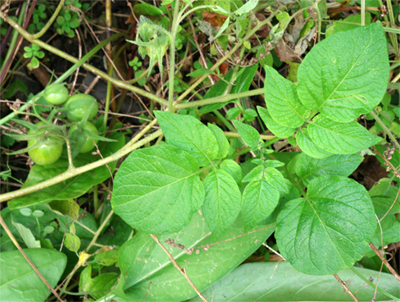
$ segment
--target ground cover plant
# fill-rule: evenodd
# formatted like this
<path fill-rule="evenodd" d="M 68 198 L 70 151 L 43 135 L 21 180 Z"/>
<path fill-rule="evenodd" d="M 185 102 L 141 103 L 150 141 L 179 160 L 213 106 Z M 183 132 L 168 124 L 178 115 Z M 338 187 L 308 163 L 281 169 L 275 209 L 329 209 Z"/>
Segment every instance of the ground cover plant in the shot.
<path fill-rule="evenodd" d="M 399 301 L 400 187 L 399 64 L 400 4 L 396 1 L 254 0 L 214 1 L 179 0 L 149 1 L 33 1 L 1 1 L 1 135 L 0 296 L 6 301 Z"/>

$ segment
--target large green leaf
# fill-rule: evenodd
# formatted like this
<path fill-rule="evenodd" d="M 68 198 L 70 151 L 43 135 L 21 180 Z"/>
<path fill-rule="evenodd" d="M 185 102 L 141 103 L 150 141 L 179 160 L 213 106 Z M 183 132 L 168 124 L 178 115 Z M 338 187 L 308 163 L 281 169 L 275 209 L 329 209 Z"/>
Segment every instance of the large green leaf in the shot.
<path fill-rule="evenodd" d="M 139 231 L 134 237 L 122 245 L 119 254 L 119 265 L 123 273 L 126 274 L 125 285 L 126 289 L 131 287 L 141 282 L 146 278 L 150 278 L 162 270 L 171 263 L 170 259 L 166 253 L 161 249 L 149 234 Z M 187 255 L 185 251 L 199 244 L 201 240 L 210 235 L 210 232 L 203 216 L 196 212 L 189 224 L 177 233 L 158 236 L 159 241 L 163 244 L 172 255 L 174 259 L 178 259 Z M 165 244 L 165 242 L 170 242 L 170 244 Z M 176 245 L 181 246 L 173 246 L 173 242 Z"/>
<path fill-rule="evenodd" d="M 219 237 L 236 219 L 241 209 L 241 194 L 236 182 L 230 174 L 223 170 L 217 170 L 208 174 L 204 181 L 205 195 L 205 201 L 203 207 L 203 213 L 209 228 L 215 237 Z"/>
<path fill-rule="evenodd" d="M 45 284 L 35 272 L 19 251 L 0 252 L 0 296 L 2 301 L 8 301 L 13 302 L 18 301 L 31 302 L 45 301 L 51 292 Z M 54 250 L 46 249 L 28 249 L 24 251 L 27 256 L 33 263 L 43 276 L 53 288 L 56 286 L 65 268 L 67 260 L 66 256 L 62 253 Z"/>
<path fill-rule="evenodd" d="M 390 72 L 386 40 L 382 26 L 379 22 L 371 25 L 348 31 L 337 33 L 317 44 L 304 59 L 299 68 L 298 73 L 299 86 L 298 93 L 301 101 L 307 108 L 320 111 L 322 115 L 338 122 L 350 122 L 362 114 L 367 113 L 379 104 L 386 90 Z"/>
<path fill-rule="evenodd" d="M 308 126 L 308 131 L 312 140 L 316 145 L 325 150 L 334 154 L 352 154 L 368 148 L 376 144 L 381 141 L 381 138 L 372 134 L 355 121 L 348 123 L 342 124 L 323 117 L 317 116 L 314 120 L 314 122 Z"/>
<path fill-rule="evenodd" d="M 316 159 L 311 157 L 304 153 L 302 153 L 299 157 L 296 163 L 295 169 L 296 173 L 305 184 L 317 177 L 324 174 L 333 175 L 348 176 L 360 165 L 363 160 L 362 156 L 358 154 L 344 155 L 332 155 L 328 157 L 321 159 Z"/>
<path fill-rule="evenodd" d="M 286 138 L 290 136 L 294 133 L 296 129 L 283 126 L 274 121 L 270 115 L 267 109 L 257 105 L 257 109 L 260 116 L 266 126 L 267 126 L 268 130 L 278 137 L 282 138 Z"/>
<path fill-rule="evenodd" d="M 202 123 L 194 117 L 175 114 L 163 111 L 154 111 L 155 115 L 165 136 L 168 143 L 186 151 L 197 159 L 200 166 L 206 166 L 216 158 L 219 152 L 219 147 L 213 132 Z"/>
<path fill-rule="evenodd" d="M 280 195 L 278 190 L 276 189 L 267 182 L 265 178 L 263 178 L 260 180 L 251 181 L 246 187 L 243 193 L 243 197 L 242 212 L 245 228 L 246 231 L 251 229 L 263 220 L 267 218 L 271 214 L 278 204 Z"/>
<path fill-rule="evenodd" d="M 265 100 L 270 114 L 273 120 L 279 124 L 291 128 L 295 128 L 301 126 L 310 113 L 310 110 L 305 107 L 300 101 L 299 97 L 297 95 L 297 87 L 290 81 L 284 78 L 273 68 L 266 65 L 265 67 L 266 73 L 264 89 Z"/>
<path fill-rule="evenodd" d="M 254 301 L 266 302 L 273 301 L 311 301 L 315 302 L 320 301 L 354 301 L 351 296 L 344 292 L 342 287 L 334 277 L 330 276 L 315 276 L 303 274 L 297 270 L 287 262 L 269 262 L 267 263 L 251 263 L 242 265 L 217 282 L 202 293 L 208 301 L 220 302 L 231 301 L 241 302 Z M 365 285 L 364 281 L 354 274 L 350 269 L 339 271 L 338 275 L 345 283 L 360 302 L 369 302 L 374 296 L 375 288 L 370 286 Z M 379 287 L 389 293 L 400 298 L 400 288 L 395 278 L 390 274 L 359 268 L 354 268 L 367 279 L 379 280 Z M 378 292 L 376 296 L 376 301 L 387 301 L 388 297 Z M 198 297 L 194 297 L 190 302 L 199 302 L 202 300 Z"/>
<path fill-rule="evenodd" d="M 198 243 L 192 254 L 181 254 L 175 258 L 180 267 L 184 268 L 186 273 L 198 289 L 202 291 L 215 282 L 223 277 L 235 267 L 241 263 L 257 249 L 272 233 L 274 229 L 272 228 L 265 229 L 266 226 L 258 226 L 258 231 L 243 234 L 243 224 L 242 219 L 240 216 L 234 224 L 225 231 L 217 241 L 211 235 Z M 125 289 L 129 301 L 142 301 L 146 294 L 146 301 L 181 301 L 194 297 L 196 294 L 193 289 L 177 269 L 170 262 L 166 263 L 161 259 L 166 259 L 165 256 L 161 256 L 163 252 L 160 247 L 153 245 L 140 246 L 127 243 L 130 247 L 125 249 L 125 253 L 120 252 L 120 260 L 123 254 L 125 256 L 124 263 L 139 261 L 147 262 L 148 263 L 153 262 L 157 268 L 159 259 L 162 265 L 158 271 L 147 275 L 142 274 L 143 279 L 135 285 Z M 144 257 L 138 259 L 138 255 L 135 249 L 142 250 L 140 255 L 144 256 L 149 255 L 143 250 L 155 248 L 160 251 L 149 252 L 156 257 Z M 181 242 L 172 236 L 170 238 L 179 244 Z M 192 230 L 187 230 L 187 236 L 192 231 L 198 234 L 198 231 Z M 198 227 L 204 228 L 204 220 Z M 123 264 L 120 271 L 125 272 Z M 188 241 L 194 242 L 194 237 Z M 179 249 L 178 246 L 173 249 Z M 163 242 L 164 246 L 168 245 Z"/>
<path fill-rule="evenodd" d="M 166 234 L 178 231 L 190 222 L 193 215 L 201 206 L 204 200 L 204 187 L 198 175 L 198 161 L 188 153 L 170 145 L 162 144 L 132 152 L 123 163 L 116 174 L 114 181 L 114 188 L 111 203 L 115 213 L 131 226 L 148 233 L 157 234 Z"/>
<path fill-rule="evenodd" d="M 295 268 L 307 274 L 320 275 L 337 273 L 338 271 L 352 266 L 354 262 L 362 258 L 375 231 L 376 221 L 372 202 L 365 188 L 353 180 L 340 176 L 324 175 L 311 180 L 308 185 L 307 196 L 303 198 L 294 199 L 285 204 L 284 208 L 278 216 L 277 223 L 276 239 L 282 254 Z"/>
<path fill-rule="evenodd" d="M 92 187 L 103 182 L 111 176 L 110 171 L 114 171 L 117 161 L 108 163 L 108 167 L 105 165 L 79 175 L 38 191 L 11 200 L 8 204 L 11 209 L 43 203 L 47 203 L 53 200 L 63 200 L 76 198 L 86 193 Z M 68 168 L 68 162 L 67 158 L 61 158 L 52 165 L 34 165 L 30 171 L 27 180 L 23 186 L 23 188 L 31 186 L 59 175 L 65 172 Z M 110 137 L 117 140 L 117 142 L 107 143 L 101 151 L 102 156 L 106 157 L 116 152 L 124 146 L 125 140 L 123 133 L 115 133 Z M 90 154 L 83 154 L 74 159 L 74 163 L 75 167 L 79 167 L 95 161 L 101 159 L 99 155 L 94 156 Z"/>

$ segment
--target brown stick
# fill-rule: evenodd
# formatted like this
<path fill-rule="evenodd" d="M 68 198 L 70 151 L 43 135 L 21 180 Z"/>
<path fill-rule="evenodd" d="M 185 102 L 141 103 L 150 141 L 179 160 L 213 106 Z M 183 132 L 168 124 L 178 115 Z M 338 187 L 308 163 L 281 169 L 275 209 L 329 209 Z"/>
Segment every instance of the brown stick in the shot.
<path fill-rule="evenodd" d="M 173 264 L 185 278 L 198 295 L 204 302 L 208 302 L 204 296 L 203 296 L 190 279 L 183 268 L 181 268 L 173 257 L 169 252 L 158 239 L 157 236 L 150 234 L 150 235 L 156 242 L 164 251 L 169 257 L 171 261 Z"/>
<path fill-rule="evenodd" d="M 397 273 L 383 256 L 380 252 L 373 244 L 373 243 L 368 244 L 375 253 L 382 261 L 388 269 L 399 282 L 400 282 L 400 277 Z"/>
<path fill-rule="evenodd" d="M 359 302 L 359 301 L 350 290 L 347 286 L 345 282 L 341 280 L 339 276 L 337 274 L 333 274 L 333 275 L 338 281 L 346 291 L 353 299 L 354 301 Z"/>
<path fill-rule="evenodd" d="M 0 223 L 5 230 L 7 234 L 10 238 L 14 244 L 21 253 L 26 260 L 33 269 L 35 272 L 46 285 L 57 299 L 61 302 L 63 302 L 63 300 L 59 297 L 57 293 L 47 281 L 36 267 L 27 256 L 24 252 L 15 238 L 9 229 L 2 217 L 0 215 Z"/>

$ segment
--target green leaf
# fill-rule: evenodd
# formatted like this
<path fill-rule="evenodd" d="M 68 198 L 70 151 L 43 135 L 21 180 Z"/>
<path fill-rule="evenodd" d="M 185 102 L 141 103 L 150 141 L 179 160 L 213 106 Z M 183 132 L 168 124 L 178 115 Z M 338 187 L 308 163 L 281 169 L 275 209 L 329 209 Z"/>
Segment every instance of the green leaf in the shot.
<path fill-rule="evenodd" d="M 205 201 L 203 207 L 203 213 L 210 230 L 216 238 L 229 228 L 232 223 L 236 220 L 241 208 L 241 194 L 237 184 L 230 174 L 223 170 L 217 170 L 208 174 L 204 181 L 205 195 Z"/>
<path fill-rule="evenodd" d="M 304 273 L 315 275 L 333 274 L 342 269 L 349 268 L 358 260 L 362 258 L 375 231 L 376 225 L 375 215 L 371 199 L 364 187 L 353 180 L 341 176 L 323 175 L 309 181 L 306 197 L 292 200 L 285 204 L 277 219 L 276 239 L 281 253 L 295 268 Z"/>
<path fill-rule="evenodd" d="M 301 153 L 296 163 L 295 169 L 296 173 L 304 183 L 306 185 L 313 179 L 321 175 L 338 175 L 347 177 L 352 174 L 361 163 L 363 161 L 363 157 L 358 154 L 344 155 L 332 155 L 328 157 L 321 159 L 316 159 L 311 157 L 304 153 Z"/>
<path fill-rule="evenodd" d="M 30 69 L 34 69 L 38 67 L 39 67 L 40 64 L 38 59 L 36 57 L 32 57 L 32 58 L 29 64 L 28 63 L 28 67 L 32 68 Z"/>
<path fill-rule="evenodd" d="M 216 302 L 235 301 L 239 302 L 264 301 L 353 301 L 352 297 L 345 293 L 342 286 L 331 276 L 315 276 L 303 274 L 297 270 L 287 262 L 269 262 L 267 263 L 248 263 L 240 266 L 234 270 L 229 274 L 208 288 L 202 293 L 207 300 Z M 346 284 L 352 293 L 356 296 L 359 301 L 366 302 L 371 301 L 371 297 L 375 297 L 375 288 L 364 284 L 366 283 L 349 269 L 338 272 L 338 275 Z M 367 279 L 380 280 L 378 287 L 393 295 L 399 297 L 400 291 L 397 280 L 390 274 L 356 267 L 355 269 Z M 387 301 L 389 298 L 377 291 L 376 301 Z M 189 302 L 201 302 L 200 298 L 196 296 Z"/>
<path fill-rule="evenodd" d="M 351 122 L 361 114 L 367 113 L 377 106 L 386 91 L 390 71 L 387 50 L 386 40 L 381 23 L 377 22 L 373 24 L 353 30 L 337 33 L 317 44 L 304 59 L 299 68 L 298 73 L 299 84 L 298 89 L 298 94 L 302 102 L 307 108 L 320 111 L 322 115 L 338 122 Z"/>
<path fill-rule="evenodd" d="M 210 236 L 198 243 L 194 243 L 194 239 L 203 239 L 198 237 L 196 228 L 206 228 L 204 221 L 199 224 L 193 224 L 192 229 L 186 230 L 187 236 L 195 232 L 190 240 L 197 248 L 189 255 L 180 250 L 181 254 L 173 257 L 185 271 L 197 288 L 202 291 L 225 275 L 249 256 L 271 235 L 274 229 L 261 226 L 259 231 L 243 234 L 243 223 L 241 217 L 220 237 L 217 242 Z M 182 301 L 193 297 L 197 294 L 176 268 L 171 263 L 169 259 L 157 244 L 150 238 L 149 242 L 135 241 L 140 232 L 121 248 L 119 258 L 121 271 L 128 272 L 127 279 L 132 274 L 141 276 L 140 281 L 124 288 L 129 301 L 142 301 L 147 292 L 146 301 Z M 140 266 L 151 265 L 158 270 L 147 274 L 147 271 L 140 271 Z M 178 244 L 186 245 L 183 241 L 189 239 L 183 239 L 172 235 L 168 237 Z M 163 245 L 170 251 L 177 253 L 178 247 L 172 248 L 162 241 Z M 139 265 L 139 270 L 135 269 L 132 264 Z"/>
<path fill-rule="evenodd" d="M 279 191 L 269 184 L 265 179 L 251 181 L 246 187 L 243 193 L 242 212 L 245 229 L 247 231 L 253 228 L 263 220 L 267 218 L 274 210 L 278 204 L 280 193 L 279 195 Z"/>
<path fill-rule="evenodd" d="M 366 149 L 376 144 L 381 141 L 381 138 L 372 134 L 367 130 L 355 121 L 349 123 L 341 124 L 323 117 L 317 116 L 312 124 L 309 124 L 308 129 L 310 137 L 316 145 L 325 150 L 334 154 L 352 154 Z"/>
<path fill-rule="evenodd" d="M 232 94 L 248 91 L 250 87 L 252 81 L 254 80 L 255 74 L 258 68 L 258 64 L 254 64 L 254 65 L 247 67 L 242 68 L 238 71 L 238 75 L 236 80 L 232 88 L 231 93 Z"/>
<path fill-rule="evenodd" d="M 35 240 L 35 238 L 32 233 L 30 229 L 19 223 L 17 223 L 12 220 L 12 223 L 17 230 L 21 237 L 24 242 L 28 248 L 32 249 L 33 248 L 39 248 L 41 247 L 40 242 L 39 240 Z"/>
<path fill-rule="evenodd" d="M 222 162 L 220 166 L 220 169 L 225 171 L 231 175 L 238 185 L 241 183 L 242 179 L 242 170 L 239 164 L 233 160 L 229 159 L 227 159 Z"/>
<path fill-rule="evenodd" d="M 118 280 L 118 273 L 104 273 L 94 278 L 91 277 L 92 273 L 92 268 L 90 264 L 81 272 L 81 277 L 79 281 L 79 291 L 85 294 L 89 294 L 95 298 L 100 298 L 115 285 Z"/>
<path fill-rule="evenodd" d="M 332 155 L 333 154 L 329 152 L 322 149 L 315 144 L 311 139 L 309 135 L 308 130 L 307 128 L 302 128 L 301 130 L 297 132 L 296 137 L 296 142 L 302 151 L 309 156 L 318 159 L 325 158 Z"/>
<path fill-rule="evenodd" d="M 113 249 L 107 251 L 101 252 L 95 255 L 95 257 L 94 262 L 101 265 L 105 266 L 109 266 L 114 265 L 118 260 L 118 256 L 119 252 L 117 249 Z"/>
<path fill-rule="evenodd" d="M 148 233 L 157 234 L 166 234 L 178 231 L 190 222 L 193 215 L 201 206 L 204 200 L 204 187 L 198 176 L 198 164 L 195 158 L 189 154 L 173 146 L 164 144 L 144 149 L 136 150 L 130 154 L 120 167 L 114 179 L 114 188 L 111 202 L 114 212 L 131 226 Z"/>
<path fill-rule="evenodd" d="M 103 182 L 111 176 L 109 168 L 113 171 L 116 165 L 116 162 L 108 163 L 108 167 L 105 165 L 90 171 L 86 172 L 57 184 L 30 194 L 13 199 L 7 204 L 11 209 L 20 208 L 26 206 L 43 203 L 47 203 L 54 200 L 66 200 L 79 197 L 88 191 L 92 187 Z M 22 188 L 28 187 L 57 176 L 63 173 L 67 170 L 69 165 L 67 159 L 62 157 L 58 161 L 51 165 L 34 165 L 29 172 L 28 178 Z M 116 152 L 125 145 L 124 133 L 113 133 L 110 137 L 119 140 L 115 143 L 108 143 L 100 150 L 103 157 L 106 157 Z M 94 156 L 90 154 L 85 154 L 77 157 L 74 161 L 75 167 L 79 167 L 100 159 L 100 156 Z"/>
<path fill-rule="evenodd" d="M 260 135 L 257 130 L 253 127 L 249 125 L 243 123 L 237 120 L 233 120 L 233 122 L 236 127 L 238 131 L 238 132 L 245 143 L 250 147 L 254 147 L 258 145 L 260 139 L 261 139 Z"/>
<path fill-rule="evenodd" d="M 237 107 L 232 107 L 234 108 L 231 108 L 227 111 L 226 116 L 226 117 L 228 120 L 232 120 L 239 116 L 240 112 L 241 114 L 241 109 Z"/>
<path fill-rule="evenodd" d="M 246 174 L 242 181 L 243 182 L 248 182 L 257 181 L 262 179 L 264 174 L 264 167 L 261 165 L 257 165 L 259 166 L 254 167 L 251 171 Z"/>
<path fill-rule="evenodd" d="M 64 245 L 65 243 L 66 248 L 73 252 L 77 252 L 79 250 L 81 243 L 80 239 L 78 236 L 68 233 L 66 233 L 65 236 Z"/>
<path fill-rule="evenodd" d="M 188 77 L 192 77 L 194 78 L 205 75 L 214 74 L 212 73 L 215 73 L 207 68 L 202 67 L 202 68 L 196 70 L 186 75 Z"/>
<path fill-rule="evenodd" d="M 185 116 L 163 111 L 153 111 L 165 136 L 168 143 L 186 151 L 197 159 L 200 166 L 205 166 L 211 163 L 217 156 L 219 151 L 217 141 L 212 131 L 197 119 L 191 116 Z"/>
<path fill-rule="evenodd" d="M 226 157 L 229 151 L 230 146 L 228 141 L 223 131 L 217 126 L 213 124 L 209 123 L 208 122 L 208 127 L 214 135 L 218 144 L 218 152 L 217 159 L 221 159 Z"/>
<path fill-rule="evenodd" d="M 145 3 L 134 4 L 133 10 L 136 16 L 142 15 L 149 16 L 157 17 L 163 15 L 163 13 L 160 9 L 155 6 Z"/>
<path fill-rule="evenodd" d="M 20 252 L 18 250 L 0 253 L 0 271 L 2 272 L 0 282 L 0 295 L 3 301 L 25 301 L 30 302 L 45 301 L 51 292 L 43 281 L 39 277 Z M 62 253 L 54 250 L 46 249 L 28 249 L 24 251 L 27 256 L 33 263 L 50 285 L 55 288 L 65 268 L 67 261 L 67 257 Z"/>
<path fill-rule="evenodd" d="M 50 203 L 50 205 L 51 209 L 59 212 L 72 218 L 73 219 L 77 219 L 78 217 L 80 207 L 79 206 L 73 199 L 68 199 L 70 200 L 64 200 L 54 201 Z"/>
<path fill-rule="evenodd" d="M 264 88 L 264 94 L 269 113 L 274 121 L 279 124 L 291 128 L 299 127 L 304 124 L 304 120 L 309 116 L 310 112 L 301 102 L 297 94 L 297 87 L 290 81 L 284 78 L 273 68 L 268 65 L 264 66 L 266 73 Z"/>
<path fill-rule="evenodd" d="M 267 182 L 273 187 L 281 193 L 286 195 L 289 191 L 289 189 L 283 176 L 277 169 L 270 167 L 266 168 L 264 172 L 264 176 Z"/>
<path fill-rule="evenodd" d="M 266 108 L 257 105 L 257 109 L 260 116 L 264 123 L 267 127 L 269 131 L 270 131 L 275 135 L 280 138 L 286 138 L 290 136 L 294 133 L 296 129 L 283 126 L 274 121 Z"/>
<path fill-rule="evenodd" d="M 252 10 L 257 6 L 258 2 L 258 0 L 250 0 L 247 2 L 242 6 L 234 12 L 236 14 L 240 16 L 241 15 L 246 14 Z"/>

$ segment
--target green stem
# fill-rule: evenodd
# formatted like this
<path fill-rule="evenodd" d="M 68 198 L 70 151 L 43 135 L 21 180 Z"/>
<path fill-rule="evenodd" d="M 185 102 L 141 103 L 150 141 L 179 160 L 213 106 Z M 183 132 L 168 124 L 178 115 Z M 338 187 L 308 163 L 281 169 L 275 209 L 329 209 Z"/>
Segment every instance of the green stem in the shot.
<path fill-rule="evenodd" d="M 168 111 L 170 112 L 174 112 L 173 102 L 174 100 L 174 88 L 175 66 L 175 39 L 177 32 L 179 24 L 179 10 L 180 0 L 176 0 L 175 5 L 172 26 L 171 31 L 171 35 L 169 35 L 171 45 L 170 46 L 170 55 L 169 78 L 169 90 L 168 107 Z M 159 63 L 162 64 L 162 62 Z"/>
<path fill-rule="evenodd" d="M 192 102 L 179 104 L 175 105 L 176 110 L 177 109 L 181 109 L 194 107 L 201 106 L 218 103 L 222 103 L 236 99 L 258 95 L 260 95 L 264 93 L 264 88 L 259 88 L 261 89 L 257 89 L 239 93 L 220 96 Z"/>
<path fill-rule="evenodd" d="M 366 278 L 359 272 L 353 267 L 351 267 L 351 269 L 353 272 L 354 273 L 365 282 L 373 288 L 375 288 L 376 287 L 378 291 L 390 298 L 396 301 L 400 301 L 400 299 L 390 294 L 378 287 Z"/>
<path fill-rule="evenodd" d="M 107 125 L 108 113 L 110 105 L 110 101 L 112 88 L 112 84 L 109 80 L 107 83 L 107 89 L 105 106 L 103 123 L 104 125 L 104 129 L 107 130 Z M 111 64 L 110 63 L 108 75 L 111 77 L 112 77 L 113 73 L 113 65 Z"/>
<path fill-rule="evenodd" d="M 94 215 L 96 220 L 98 219 L 100 215 L 99 215 L 98 211 L 100 207 L 101 206 L 100 201 L 98 197 L 98 187 L 96 184 L 93 188 L 93 193 L 94 211 Z"/>
<path fill-rule="evenodd" d="M 69 77 L 75 70 L 81 66 L 104 46 L 111 41 L 120 37 L 124 36 L 123 32 L 118 34 L 114 35 L 107 39 L 103 41 L 98 45 L 96 46 L 78 61 L 61 76 L 53 83 L 61 83 Z M 32 102 L 39 98 L 42 92 L 44 91 L 42 91 L 33 98 L 28 102 L 22 106 L 21 106 L 19 110 L 11 113 L 5 117 L 0 120 L 0 125 L 4 124 L 10 120 L 16 115 L 25 111 L 25 109 L 31 106 Z M 0 11 L 0 15 L 1 17 L 1 13 Z"/>
<path fill-rule="evenodd" d="M 232 125 L 232 124 L 228 122 L 228 121 L 218 110 L 214 110 L 213 112 L 228 129 L 232 131 L 235 131 L 235 129 Z"/>
<path fill-rule="evenodd" d="M 45 34 L 48 29 L 52 24 L 56 18 L 62 8 L 64 4 L 65 0 L 60 0 L 60 2 L 53 15 L 52 16 L 43 28 L 37 33 L 32 36 L 34 40 L 35 39 L 38 39 Z"/>
<path fill-rule="evenodd" d="M 18 32 L 15 28 L 12 33 L 9 47 L 5 58 L 1 67 L 2 70 L 4 68 L 6 63 L 9 59 L 13 52 L 18 38 Z M 24 18 L 24 11 L 26 6 L 26 2 L 25 1 L 22 5 L 20 13 L 18 19 L 18 24 L 16 23 L 21 29 Z"/>
<path fill-rule="evenodd" d="M 396 138 L 383 122 L 375 112 L 373 109 L 369 114 L 376 120 L 383 130 L 384 131 L 386 135 L 388 135 L 391 140 L 396 146 L 399 151 L 400 151 L 400 145 L 397 140 Z"/>

